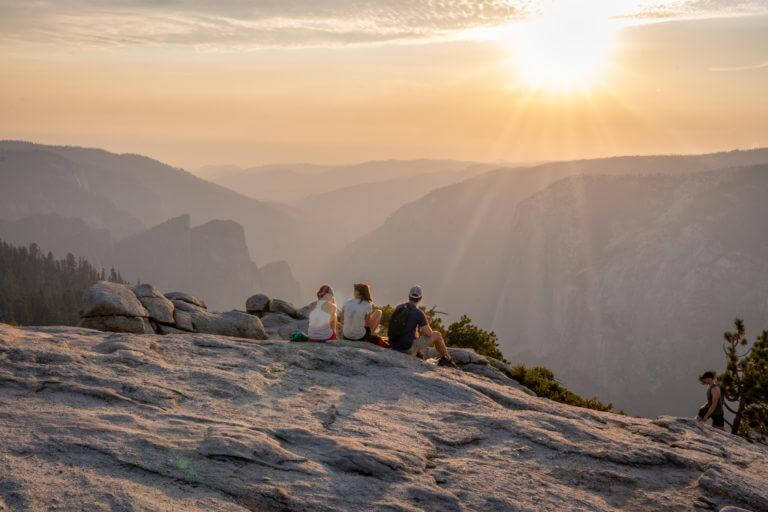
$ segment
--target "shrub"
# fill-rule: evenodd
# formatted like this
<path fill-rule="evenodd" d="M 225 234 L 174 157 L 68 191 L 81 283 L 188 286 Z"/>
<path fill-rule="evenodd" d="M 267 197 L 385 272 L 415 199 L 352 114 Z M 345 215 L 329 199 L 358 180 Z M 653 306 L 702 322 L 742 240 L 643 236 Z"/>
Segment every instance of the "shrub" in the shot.
<path fill-rule="evenodd" d="M 556 379 L 552 370 L 542 367 L 538 367 L 528 368 L 522 365 L 513 366 L 513 373 L 512 377 L 521 384 L 535 392 L 538 396 L 547 398 L 558 402 L 585 408 L 601 411 L 613 411 L 613 405 L 603 403 L 594 397 L 590 399 L 585 399 L 569 390 L 560 384 Z"/>
<path fill-rule="evenodd" d="M 450 324 L 444 335 L 447 346 L 456 347 L 471 348 L 478 354 L 508 362 L 504 357 L 499 347 L 497 335 L 492 331 L 487 331 L 475 326 L 472 322 L 471 318 L 466 315 L 463 315 L 458 321 Z"/>
<path fill-rule="evenodd" d="M 440 312 L 434 307 L 429 308 L 419 306 L 425 313 L 432 329 L 442 333 L 447 345 L 451 347 L 472 349 L 478 354 L 500 360 L 508 363 L 501 351 L 495 332 L 485 330 L 473 324 L 471 318 L 463 314 L 459 320 L 450 324 L 446 329 L 443 324 Z M 595 398 L 585 399 L 569 390 L 556 380 L 553 372 L 549 369 L 541 367 L 529 368 L 519 365 L 513 368 L 512 378 L 532 390 L 539 396 L 570 405 L 602 411 L 613 411 L 613 406 L 602 402 Z M 382 306 L 382 325 L 385 332 L 394 308 L 392 305 Z"/>

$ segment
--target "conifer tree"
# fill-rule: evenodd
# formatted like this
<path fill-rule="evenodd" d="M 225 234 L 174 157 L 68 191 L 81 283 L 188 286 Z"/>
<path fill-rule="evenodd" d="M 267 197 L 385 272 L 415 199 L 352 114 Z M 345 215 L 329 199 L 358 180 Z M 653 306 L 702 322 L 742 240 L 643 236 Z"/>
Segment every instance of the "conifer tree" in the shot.
<path fill-rule="evenodd" d="M 768 331 L 763 331 L 750 347 L 743 320 L 737 318 L 734 322 L 734 331 L 724 333 L 723 348 L 726 360 L 726 370 L 718 376 L 718 381 L 723 391 L 725 400 L 724 406 L 735 415 L 731 424 L 731 433 L 768 445 Z"/>
<path fill-rule="evenodd" d="M 84 259 L 79 259 L 68 253 L 64 259 L 56 260 L 52 253 L 43 254 L 35 243 L 27 247 L 15 247 L 0 240 L 0 322 L 22 325 L 78 325 L 84 291 L 95 282 L 105 277 L 104 271 L 99 272 Z M 122 277 L 116 269 L 110 276 L 114 282 L 122 282 Z"/>

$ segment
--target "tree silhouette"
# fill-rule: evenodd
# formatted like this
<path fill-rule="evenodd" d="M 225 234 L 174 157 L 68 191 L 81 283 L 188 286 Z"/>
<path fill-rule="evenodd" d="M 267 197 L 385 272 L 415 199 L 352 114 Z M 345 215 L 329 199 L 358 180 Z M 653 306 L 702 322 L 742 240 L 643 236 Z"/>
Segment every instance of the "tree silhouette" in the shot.
<path fill-rule="evenodd" d="M 768 445 L 768 331 L 763 331 L 750 347 L 743 320 L 737 318 L 734 322 L 734 331 L 725 332 L 723 345 L 726 361 L 726 370 L 717 377 L 724 394 L 724 406 L 735 415 L 731 424 L 731 433 Z"/>
<path fill-rule="evenodd" d="M 68 253 L 65 258 L 57 261 L 51 252 L 44 256 L 38 246 L 34 243 L 27 247 L 15 247 L 0 240 L 0 322 L 24 325 L 77 325 L 84 291 L 93 283 L 105 277 L 105 271 L 96 269 L 83 258 L 79 259 Z M 114 282 L 123 282 L 119 271 L 113 270 L 110 276 Z"/>

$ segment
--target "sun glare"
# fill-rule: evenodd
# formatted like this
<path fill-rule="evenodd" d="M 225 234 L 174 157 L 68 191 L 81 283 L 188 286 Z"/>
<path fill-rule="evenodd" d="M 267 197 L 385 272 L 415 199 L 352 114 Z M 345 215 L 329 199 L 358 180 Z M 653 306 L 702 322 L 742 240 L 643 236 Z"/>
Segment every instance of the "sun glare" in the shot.
<path fill-rule="evenodd" d="M 521 81 L 529 89 L 556 92 L 587 91 L 595 85 L 609 62 L 614 45 L 615 28 L 608 19 L 580 11 L 569 12 L 553 11 L 510 27 L 506 38 L 510 51 L 514 67 Z"/>

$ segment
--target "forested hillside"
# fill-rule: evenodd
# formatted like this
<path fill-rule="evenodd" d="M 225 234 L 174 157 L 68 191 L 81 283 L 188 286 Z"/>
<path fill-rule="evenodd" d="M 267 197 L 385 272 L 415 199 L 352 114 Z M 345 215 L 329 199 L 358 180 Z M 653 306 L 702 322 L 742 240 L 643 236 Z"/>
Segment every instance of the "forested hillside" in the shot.
<path fill-rule="evenodd" d="M 15 247 L 0 239 L 0 322 L 24 325 L 78 325 L 80 308 L 84 290 L 96 281 L 106 279 L 122 283 L 122 276 L 113 270 L 108 275 L 104 269 L 98 270 L 83 258 L 76 258 L 71 252 L 63 259 L 55 259 L 52 253 L 43 254 L 35 243 L 25 247 Z"/>

